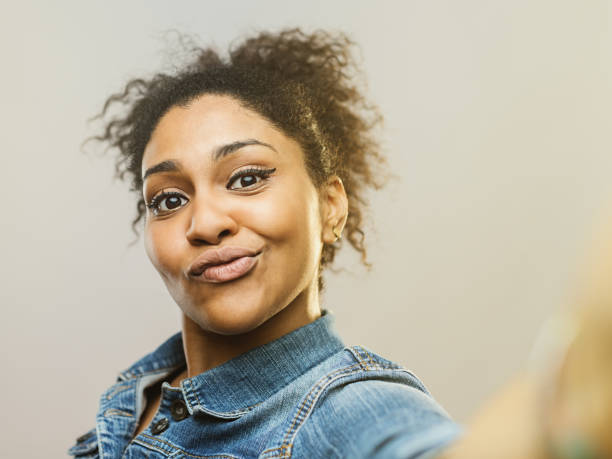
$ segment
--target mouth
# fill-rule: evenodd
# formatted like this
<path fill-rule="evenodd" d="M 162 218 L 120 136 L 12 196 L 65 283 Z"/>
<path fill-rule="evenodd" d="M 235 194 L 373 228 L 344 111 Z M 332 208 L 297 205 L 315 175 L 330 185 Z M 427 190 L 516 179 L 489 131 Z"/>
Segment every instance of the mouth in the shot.
<path fill-rule="evenodd" d="M 211 264 L 209 263 L 189 273 L 191 278 L 202 282 L 215 283 L 222 283 L 237 279 L 244 276 L 254 269 L 259 259 L 260 252 L 250 256 L 241 256 L 223 263 Z"/>

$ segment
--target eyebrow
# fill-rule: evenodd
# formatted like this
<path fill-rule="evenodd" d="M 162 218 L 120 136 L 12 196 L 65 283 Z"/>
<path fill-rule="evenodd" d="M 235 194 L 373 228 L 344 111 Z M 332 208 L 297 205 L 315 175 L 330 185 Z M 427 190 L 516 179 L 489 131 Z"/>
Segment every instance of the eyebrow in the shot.
<path fill-rule="evenodd" d="M 276 149 L 272 145 L 253 139 L 246 139 L 248 140 L 237 141 L 215 148 L 211 155 L 214 161 L 219 161 L 223 158 L 239 150 L 244 147 L 254 145 L 258 145 L 266 147 L 278 153 Z M 181 170 L 180 163 L 173 160 L 165 160 L 147 169 L 143 175 L 142 181 L 153 174 L 165 172 L 175 172 Z"/>

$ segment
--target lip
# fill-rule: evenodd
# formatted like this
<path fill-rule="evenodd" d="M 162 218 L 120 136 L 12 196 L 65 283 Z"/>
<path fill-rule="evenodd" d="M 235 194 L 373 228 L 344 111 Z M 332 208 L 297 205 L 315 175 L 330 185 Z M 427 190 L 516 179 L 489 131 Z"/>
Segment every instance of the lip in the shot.
<path fill-rule="evenodd" d="M 203 281 L 210 282 L 223 282 L 235 279 L 244 275 L 254 267 L 258 259 L 257 256 L 262 252 L 260 250 L 236 246 L 227 246 L 217 249 L 209 249 L 193 261 L 189 268 L 188 273 L 189 277 L 196 278 Z"/>

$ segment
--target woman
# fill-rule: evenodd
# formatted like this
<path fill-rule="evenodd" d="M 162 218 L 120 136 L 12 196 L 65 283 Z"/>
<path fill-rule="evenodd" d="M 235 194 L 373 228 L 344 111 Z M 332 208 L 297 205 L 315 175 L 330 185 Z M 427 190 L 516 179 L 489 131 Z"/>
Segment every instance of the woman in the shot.
<path fill-rule="evenodd" d="M 323 270 L 332 263 L 343 233 L 367 266 L 362 226 L 365 188 L 382 184 L 376 168 L 384 162 L 372 132 L 380 118 L 352 83 L 354 72 L 348 39 L 319 32 L 308 35 L 296 29 L 275 34 L 263 33 L 240 43 L 225 60 L 209 49 L 194 49 L 195 59 L 175 73 L 130 81 L 123 92 L 109 97 L 102 114 L 114 103 L 125 104 L 125 113 L 110 121 L 98 139 L 119 150 L 118 175 L 130 178 L 138 197 L 136 225 L 143 220 L 146 252 L 182 312 L 182 330 L 118 375 L 117 382 L 102 395 L 94 429 L 79 437 L 69 453 L 79 457 L 151 457 L 278 458 L 282 457 L 475 458 L 611 457 L 609 434 L 612 418 L 610 350 L 612 248 L 596 251 L 601 260 L 579 302 L 586 305 L 577 326 L 557 348 L 557 369 L 523 373 L 481 412 L 465 436 L 411 372 L 363 347 L 346 345 L 333 329 L 333 313 L 321 307 L 319 296 L 324 287 Z"/>
<path fill-rule="evenodd" d="M 296 29 L 274 34 L 262 33 L 233 48 L 227 61 L 209 49 L 196 50 L 194 61 L 172 75 L 159 74 L 149 80 L 131 80 L 123 93 L 110 97 L 103 112 L 113 103 L 124 103 L 128 111 L 108 123 L 104 134 L 97 138 L 119 149 L 118 174 L 130 177 L 133 190 L 139 193 L 137 223 L 143 220 L 146 252 L 182 312 L 182 330 L 119 375 L 117 382 L 102 397 L 95 428 L 78 439 L 70 454 L 83 457 L 400 457 L 421 457 L 449 444 L 461 431 L 412 373 L 363 347 L 345 345 L 333 329 L 333 313 L 320 307 L 319 295 L 324 286 L 322 270 L 332 262 L 343 233 L 367 265 L 361 225 L 366 186 L 380 187 L 376 167 L 384 162 L 372 133 L 379 117 L 351 82 L 354 70 L 348 39 L 320 32 L 308 35 Z"/>

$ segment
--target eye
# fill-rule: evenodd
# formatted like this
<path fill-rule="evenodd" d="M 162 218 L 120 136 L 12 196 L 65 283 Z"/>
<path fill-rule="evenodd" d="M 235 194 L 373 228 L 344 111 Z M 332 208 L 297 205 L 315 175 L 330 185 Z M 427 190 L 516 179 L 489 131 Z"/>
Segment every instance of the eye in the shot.
<path fill-rule="evenodd" d="M 178 192 L 162 192 L 151 199 L 150 203 L 146 206 L 152 211 L 154 215 L 158 215 L 161 213 L 166 213 L 174 211 L 187 203 L 188 199 Z"/>
<path fill-rule="evenodd" d="M 270 175 L 277 169 L 275 168 L 269 169 L 252 168 L 244 170 L 238 172 L 231 177 L 227 188 L 240 190 L 241 189 L 249 188 L 262 181 L 267 180 Z M 231 185 L 238 183 L 238 187 Z"/>

